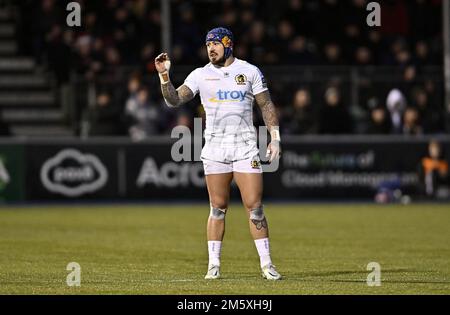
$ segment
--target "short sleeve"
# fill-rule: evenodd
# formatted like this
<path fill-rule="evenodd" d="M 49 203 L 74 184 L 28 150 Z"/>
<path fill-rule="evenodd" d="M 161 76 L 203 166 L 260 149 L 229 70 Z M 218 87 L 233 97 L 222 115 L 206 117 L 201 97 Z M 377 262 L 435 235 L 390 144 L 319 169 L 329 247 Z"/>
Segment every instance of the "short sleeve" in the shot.
<path fill-rule="evenodd" d="M 199 69 L 196 69 L 190 73 L 186 79 L 185 78 L 184 85 L 185 85 L 193 92 L 194 96 L 199 93 L 199 79 L 198 81 L 199 73 Z"/>
<path fill-rule="evenodd" d="M 255 67 L 252 83 L 252 87 L 253 95 L 256 95 L 268 90 L 267 83 L 265 78 L 261 71 L 260 72 L 259 68 Z"/>

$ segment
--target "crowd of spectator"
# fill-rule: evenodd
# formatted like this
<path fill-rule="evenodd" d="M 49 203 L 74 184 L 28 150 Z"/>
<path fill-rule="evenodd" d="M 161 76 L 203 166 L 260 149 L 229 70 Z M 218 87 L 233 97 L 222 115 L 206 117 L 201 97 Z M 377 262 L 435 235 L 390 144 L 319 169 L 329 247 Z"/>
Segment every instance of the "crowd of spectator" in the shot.
<path fill-rule="evenodd" d="M 349 101 L 349 89 L 331 80 L 313 86 L 302 83 L 271 89 L 279 111 L 283 132 L 291 134 L 407 134 L 436 133 L 444 130 L 441 82 L 423 79 L 422 69 L 432 66 L 442 67 L 442 49 L 441 0 L 385 0 L 381 2 L 382 14 L 382 27 L 369 27 L 366 22 L 368 0 L 291 0 L 281 1 L 255 0 L 191 1 L 171 0 L 172 46 L 171 56 L 174 66 L 189 65 L 192 69 L 207 62 L 204 39 L 207 30 L 218 25 L 229 27 L 235 34 L 235 55 L 261 67 L 283 65 L 302 67 L 311 66 L 396 66 L 402 73 L 400 80 L 382 88 L 372 82 L 358 87 L 362 96 L 355 105 L 355 100 Z M 71 73 L 76 73 L 79 78 L 99 85 L 95 107 L 86 109 L 83 118 L 90 122 L 90 134 L 128 134 L 135 140 L 145 139 L 148 135 L 165 133 L 176 124 L 192 124 L 192 118 L 203 114 L 197 102 L 176 113 L 169 111 L 163 104 L 157 85 L 147 84 L 146 77 L 156 77 L 153 60 L 161 50 L 161 12 L 159 0 L 115 0 L 95 1 L 79 0 L 83 15 L 81 27 L 67 28 L 65 6 L 68 1 L 44 0 L 37 1 L 23 0 L 20 5 L 22 12 L 22 35 L 21 46 L 24 51 L 34 55 L 38 63 L 54 72 L 60 85 L 69 82 Z M 256 123 L 262 123 L 260 114 L 255 112 Z M 134 69 L 131 77 L 124 69 Z M 268 76 L 269 84 L 276 79 Z"/>

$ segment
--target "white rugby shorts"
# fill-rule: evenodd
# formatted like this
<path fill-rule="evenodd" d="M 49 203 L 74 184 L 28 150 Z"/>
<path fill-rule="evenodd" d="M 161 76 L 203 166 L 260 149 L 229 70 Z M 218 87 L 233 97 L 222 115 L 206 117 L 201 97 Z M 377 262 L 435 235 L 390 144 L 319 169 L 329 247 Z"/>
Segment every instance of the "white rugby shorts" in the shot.
<path fill-rule="evenodd" d="M 227 162 L 222 162 L 203 159 L 203 163 L 205 176 L 208 175 L 220 174 L 236 172 L 241 173 L 262 173 L 262 169 L 261 164 L 259 157 L 257 155 L 252 158 L 242 160 Z"/>

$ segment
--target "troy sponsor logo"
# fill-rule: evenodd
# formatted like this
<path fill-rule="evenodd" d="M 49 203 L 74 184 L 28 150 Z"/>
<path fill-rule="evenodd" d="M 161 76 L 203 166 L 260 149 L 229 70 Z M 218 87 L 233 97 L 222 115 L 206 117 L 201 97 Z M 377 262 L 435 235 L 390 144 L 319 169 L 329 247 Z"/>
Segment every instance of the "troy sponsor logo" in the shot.
<path fill-rule="evenodd" d="M 96 155 L 84 154 L 74 149 L 66 149 L 61 151 L 55 156 L 46 161 L 42 166 L 40 175 L 43 186 L 52 192 L 59 193 L 65 196 L 72 197 L 76 197 L 87 193 L 91 193 L 100 189 L 106 184 L 108 177 L 108 173 L 105 167 Z"/>
<path fill-rule="evenodd" d="M 243 102 L 247 94 L 247 92 L 241 91 L 224 91 L 220 90 L 216 93 L 217 97 L 208 99 L 211 102 Z"/>

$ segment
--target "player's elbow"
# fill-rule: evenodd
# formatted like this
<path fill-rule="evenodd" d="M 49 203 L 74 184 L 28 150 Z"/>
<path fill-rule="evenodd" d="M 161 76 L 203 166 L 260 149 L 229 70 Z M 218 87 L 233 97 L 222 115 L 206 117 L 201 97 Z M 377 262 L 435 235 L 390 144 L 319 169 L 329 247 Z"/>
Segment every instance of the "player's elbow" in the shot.
<path fill-rule="evenodd" d="M 164 100 L 166 104 L 169 108 L 174 108 L 179 107 L 179 103 L 178 105 L 177 102 L 173 102 L 166 99 L 164 99 Z"/>

